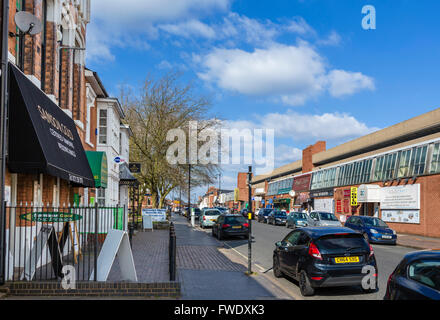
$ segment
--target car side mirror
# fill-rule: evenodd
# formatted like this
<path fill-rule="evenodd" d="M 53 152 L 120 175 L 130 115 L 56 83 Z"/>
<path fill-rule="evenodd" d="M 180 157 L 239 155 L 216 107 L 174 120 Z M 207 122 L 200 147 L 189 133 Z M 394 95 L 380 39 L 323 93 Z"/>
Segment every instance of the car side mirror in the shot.
<path fill-rule="evenodd" d="M 282 242 L 280 241 L 279 241 L 275 243 L 276 248 L 277 247 L 281 247 L 282 246 Z"/>

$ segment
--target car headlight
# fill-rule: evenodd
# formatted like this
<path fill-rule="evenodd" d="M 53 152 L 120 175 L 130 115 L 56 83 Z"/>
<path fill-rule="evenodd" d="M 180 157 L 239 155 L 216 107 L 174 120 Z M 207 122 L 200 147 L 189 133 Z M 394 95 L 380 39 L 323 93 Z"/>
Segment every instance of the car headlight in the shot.
<path fill-rule="evenodd" d="M 378 231 L 374 229 L 370 229 L 370 232 L 374 234 L 378 234 Z"/>

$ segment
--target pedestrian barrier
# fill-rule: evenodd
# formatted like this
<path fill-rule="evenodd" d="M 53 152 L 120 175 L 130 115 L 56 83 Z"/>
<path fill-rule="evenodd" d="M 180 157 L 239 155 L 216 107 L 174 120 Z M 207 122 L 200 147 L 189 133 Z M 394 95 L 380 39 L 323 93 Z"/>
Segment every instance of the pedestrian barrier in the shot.
<path fill-rule="evenodd" d="M 111 207 L 89 206 L 59 206 L 39 205 L 25 203 L 18 206 L 12 206 L 6 207 L 6 214 L 5 279 L 10 282 L 25 281 L 46 281 L 51 280 L 60 281 L 64 278 L 63 267 L 70 266 L 70 270 L 74 270 L 76 281 L 89 281 L 90 276 L 97 267 L 97 259 L 105 239 L 110 230 L 120 230 L 127 231 L 127 220 L 125 207 L 115 206 Z"/>

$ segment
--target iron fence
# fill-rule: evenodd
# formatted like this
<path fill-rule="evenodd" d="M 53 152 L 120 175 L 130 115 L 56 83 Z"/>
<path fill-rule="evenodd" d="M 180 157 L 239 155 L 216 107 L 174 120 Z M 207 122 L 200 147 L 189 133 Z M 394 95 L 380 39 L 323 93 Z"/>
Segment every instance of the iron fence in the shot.
<path fill-rule="evenodd" d="M 5 281 L 37 281 L 60 280 L 64 277 L 63 266 L 73 266 L 76 272 L 75 277 L 77 281 L 89 281 L 92 273 L 97 267 L 97 259 L 107 234 L 111 229 L 115 229 L 127 231 L 128 221 L 125 208 L 117 206 L 109 207 L 100 207 L 96 205 L 92 207 L 74 206 L 55 207 L 30 204 L 22 204 L 18 206 L 6 206 L 6 248 Z"/>

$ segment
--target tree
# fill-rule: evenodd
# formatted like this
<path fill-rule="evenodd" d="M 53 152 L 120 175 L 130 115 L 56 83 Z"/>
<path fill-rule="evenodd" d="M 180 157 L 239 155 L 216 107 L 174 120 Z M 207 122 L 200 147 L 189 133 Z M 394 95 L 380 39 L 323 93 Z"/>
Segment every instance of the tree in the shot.
<path fill-rule="evenodd" d="M 162 208 L 166 198 L 172 190 L 178 187 L 187 190 L 188 164 L 170 164 L 167 160 L 167 150 L 173 142 L 167 141 L 167 134 L 170 130 L 178 128 L 188 131 L 190 121 L 197 121 L 199 125 L 197 131 L 199 132 L 207 128 L 215 129 L 219 121 L 207 117 L 210 105 L 210 101 L 206 98 L 195 94 L 192 84 L 181 84 L 179 75 L 170 73 L 158 79 L 147 78 L 138 95 L 126 87 L 122 87 L 120 97 L 121 104 L 126 115 L 125 121 L 130 127 L 133 133 L 130 139 L 130 161 L 142 163 L 142 172 L 135 175 L 140 184 L 141 198 L 139 202 L 142 203 L 144 195 L 149 191 L 152 196 L 152 206 L 158 208 Z M 191 167 L 191 188 L 212 183 L 220 169 L 217 164 L 208 164 L 204 165 L 196 164 Z M 186 143 L 186 152 L 190 143 Z"/>

